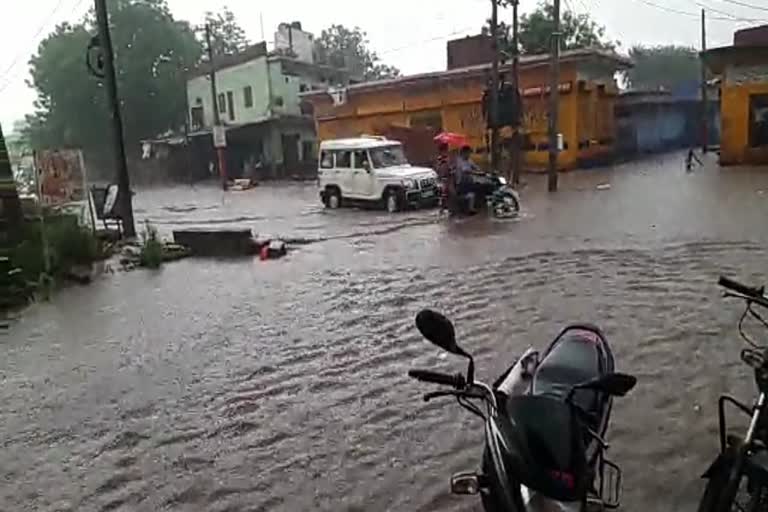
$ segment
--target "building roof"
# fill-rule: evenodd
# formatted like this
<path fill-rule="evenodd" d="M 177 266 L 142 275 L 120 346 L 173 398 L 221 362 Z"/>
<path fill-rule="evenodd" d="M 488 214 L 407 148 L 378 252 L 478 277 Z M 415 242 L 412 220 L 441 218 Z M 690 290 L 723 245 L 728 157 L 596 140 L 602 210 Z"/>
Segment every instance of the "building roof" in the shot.
<path fill-rule="evenodd" d="M 452 80 L 472 77 L 483 76 L 491 69 L 491 63 L 477 65 L 442 71 L 432 72 L 410 75 L 396 78 L 372 81 L 351 85 L 346 88 L 347 92 L 367 92 L 371 91 L 417 84 L 432 81 Z M 611 51 L 593 49 L 581 49 L 562 52 L 560 62 L 564 63 L 594 59 L 612 63 L 618 69 L 624 69 L 632 67 L 632 61 Z M 549 66 L 549 54 L 537 54 L 520 56 L 520 65 L 521 69 L 543 66 Z M 301 94 L 305 97 L 317 97 L 328 93 L 325 91 L 311 91 Z M 508 62 L 500 66 L 500 72 L 505 73 L 512 71 L 512 63 Z"/>
<path fill-rule="evenodd" d="M 266 42 L 260 42 L 249 47 L 241 53 L 230 55 L 225 55 L 217 56 L 215 60 L 215 70 L 218 71 L 243 64 L 266 56 L 270 62 L 280 61 L 290 66 L 291 70 L 298 73 L 301 70 L 314 70 L 331 74 L 349 74 L 349 70 L 317 63 L 307 62 L 279 52 L 267 52 Z M 211 73 L 211 67 L 209 62 L 203 61 L 195 69 L 190 71 L 188 75 L 188 79 L 194 78 L 207 75 Z"/>
<path fill-rule="evenodd" d="M 373 136 L 366 136 L 364 135 L 358 138 L 333 139 L 321 141 L 321 149 L 336 149 L 351 150 L 364 149 L 388 146 L 397 145 L 401 143 L 394 140 L 390 140 L 383 137 Z"/>
<path fill-rule="evenodd" d="M 721 74 L 727 65 L 743 65 L 768 64 L 768 45 L 751 46 L 743 45 L 735 45 L 711 49 L 700 53 L 702 59 L 713 73 Z"/>

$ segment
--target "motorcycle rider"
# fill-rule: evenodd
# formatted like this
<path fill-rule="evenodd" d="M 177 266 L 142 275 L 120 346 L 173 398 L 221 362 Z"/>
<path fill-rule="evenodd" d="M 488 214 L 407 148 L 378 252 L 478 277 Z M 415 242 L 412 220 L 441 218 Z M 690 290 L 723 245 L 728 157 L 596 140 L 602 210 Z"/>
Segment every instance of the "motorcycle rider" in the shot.
<path fill-rule="evenodd" d="M 468 210 L 473 213 L 475 212 L 475 197 L 472 176 L 472 172 L 478 172 L 479 168 L 469 159 L 472 151 L 470 146 L 466 145 L 461 148 L 457 159 L 454 173 L 455 183 L 458 198 L 466 198 L 468 202 Z"/>

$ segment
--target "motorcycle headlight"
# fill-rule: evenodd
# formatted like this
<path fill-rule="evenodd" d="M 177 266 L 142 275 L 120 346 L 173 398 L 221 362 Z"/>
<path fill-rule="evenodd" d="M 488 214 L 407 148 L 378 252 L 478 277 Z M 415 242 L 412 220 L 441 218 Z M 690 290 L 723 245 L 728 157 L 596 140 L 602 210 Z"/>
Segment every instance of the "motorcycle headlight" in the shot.
<path fill-rule="evenodd" d="M 402 185 L 407 189 L 414 188 L 416 184 L 414 180 L 410 179 L 405 179 L 402 181 Z"/>
<path fill-rule="evenodd" d="M 499 178 L 498 176 L 499 183 L 502 185 L 507 185 L 507 181 L 506 178 L 500 176 Z"/>

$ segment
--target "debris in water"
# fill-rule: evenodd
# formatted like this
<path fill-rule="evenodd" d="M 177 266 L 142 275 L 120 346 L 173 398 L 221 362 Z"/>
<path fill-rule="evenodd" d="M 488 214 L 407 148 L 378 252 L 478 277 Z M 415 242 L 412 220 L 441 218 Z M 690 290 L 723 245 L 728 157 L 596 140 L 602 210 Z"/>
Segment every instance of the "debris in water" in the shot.
<path fill-rule="evenodd" d="M 598 190 L 607 190 L 611 189 L 611 184 L 607 183 L 602 183 L 604 184 L 600 184 L 595 188 Z"/>

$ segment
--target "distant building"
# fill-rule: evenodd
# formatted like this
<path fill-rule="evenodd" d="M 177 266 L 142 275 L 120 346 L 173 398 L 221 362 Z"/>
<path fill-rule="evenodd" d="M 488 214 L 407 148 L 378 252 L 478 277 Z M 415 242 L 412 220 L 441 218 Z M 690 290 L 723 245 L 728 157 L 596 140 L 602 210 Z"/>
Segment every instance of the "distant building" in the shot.
<path fill-rule="evenodd" d="M 701 57 L 710 70 L 720 77 L 721 123 L 721 144 L 720 161 L 723 165 L 746 164 L 768 164 L 768 25 L 736 31 L 734 38 L 734 45 L 712 49 L 702 53 Z"/>
<path fill-rule="evenodd" d="M 295 172 L 301 167 L 311 166 L 316 157 L 316 137 L 311 113 L 302 108 L 299 95 L 312 90 L 349 84 L 349 74 L 344 70 L 315 64 L 308 49 L 312 39 L 311 34 L 302 31 L 297 23 L 281 24 L 275 37 L 276 42 L 281 41 L 276 52 L 268 52 L 264 42 L 253 45 L 240 54 L 219 57 L 216 61 L 217 104 L 221 123 L 227 127 L 227 169 L 229 177 L 237 177 L 243 174 L 248 166 L 257 166 L 262 174 L 268 170 L 272 173 Z M 212 150 L 204 157 L 214 161 L 211 134 L 214 121 L 214 112 L 210 79 L 210 65 L 204 63 L 187 78 L 188 120 L 191 138 L 205 138 L 200 147 Z M 286 48 L 281 43 L 286 33 L 290 34 Z M 199 150 L 196 158 L 202 158 Z"/>
<path fill-rule="evenodd" d="M 493 51 L 492 38 L 484 34 L 480 34 L 449 41 L 447 44 L 447 70 L 489 63 L 493 60 Z"/>
<path fill-rule="evenodd" d="M 303 31 L 300 21 L 290 23 L 281 23 L 278 28 L 275 34 L 274 43 L 276 52 L 288 55 L 293 56 L 298 60 L 309 63 L 314 63 L 314 38 L 311 33 Z"/>
<path fill-rule="evenodd" d="M 675 149 L 695 147 L 701 143 L 702 122 L 700 92 L 691 89 L 689 94 L 671 91 L 650 91 L 638 90 L 626 91 L 620 95 L 616 105 L 617 140 L 616 149 L 620 158 L 631 158 L 637 155 L 663 152 Z M 717 99 L 717 92 L 713 91 L 710 96 L 708 114 L 708 144 L 717 145 L 720 137 L 719 106 Z"/>
<path fill-rule="evenodd" d="M 441 71 L 357 84 L 332 93 L 316 91 L 303 94 L 313 105 L 320 139 L 389 133 L 394 127 L 456 132 L 466 135 L 477 161 L 488 162 L 488 139 L 482 104 L 483 94 L 490 76 L 490 65 L 485 63 Z M 606 158 L 613 154 L 616 135 L 614 119 L 614 107 L 618 91 L 614 76 L 616 71 L 631 66 L 630 62 L 612 52 L 593 50 L 563 51 L 561 62 L 559 131 L 563 134 L 564 148 L 559 154 L 558 165 L 561 169 L 572 169 L 582 164 Z M 545 169 L 548 159 L 548 135 L 549 59 L 548 55 L 526 55 L 520 58 L 521 75 L 520 92 L 523 98 L 524 159 L 527 167 L 533 169 Z M 449 59 L 462 59 L 466 56 L 454 41 L 448 44 Z M 501 65 L 501 73 L 509 78 L 511 74 L 511 63 Z M 475 43 L 457 43 L 482 45 L 482 39 L 469 39 Z M 502 140 L 510 135 L 507 128 L 501 131 Z M 449 61 L 449 67 L 459 61 Z"/>

